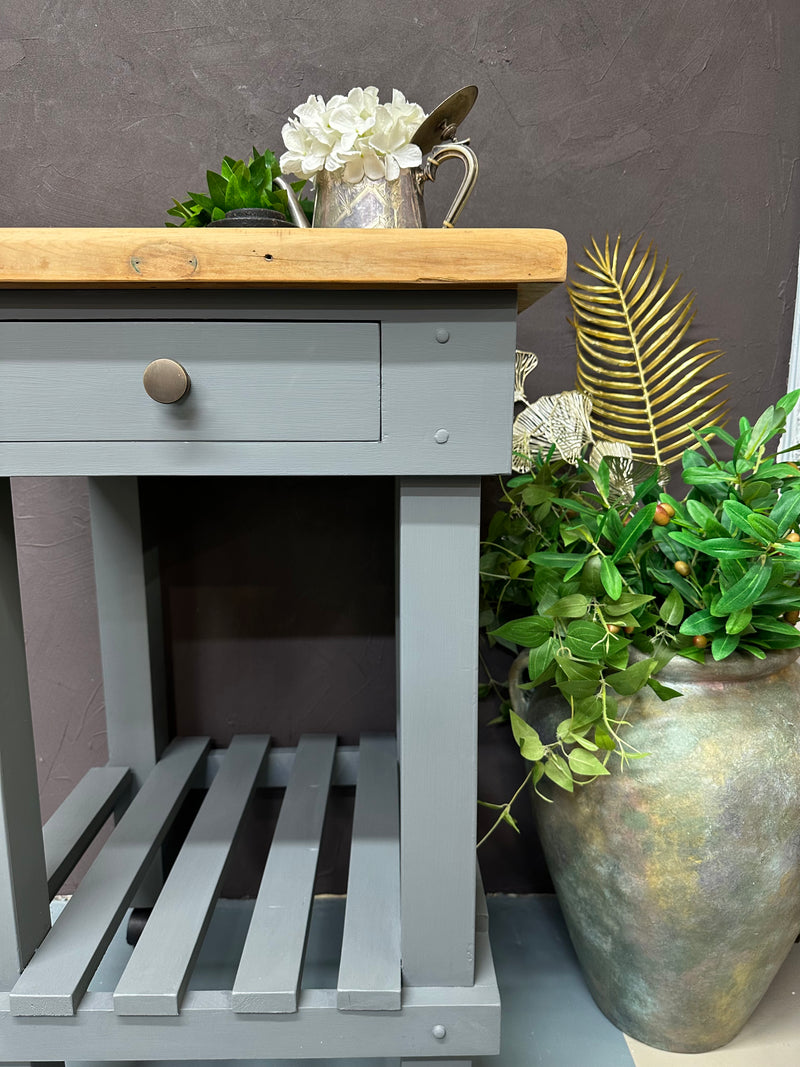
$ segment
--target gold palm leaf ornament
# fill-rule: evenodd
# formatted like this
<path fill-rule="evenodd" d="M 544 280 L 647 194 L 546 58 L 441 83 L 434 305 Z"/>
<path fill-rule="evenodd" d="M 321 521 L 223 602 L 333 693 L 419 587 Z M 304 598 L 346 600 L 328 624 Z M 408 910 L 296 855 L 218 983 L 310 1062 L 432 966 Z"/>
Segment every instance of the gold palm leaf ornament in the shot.
<path fill-rule="evenodd" d="M 705 378 L 704 373 L 724 352 L 708 347 L 715 338 L 687 343 L 687 333 L 695 317 L 693 292 L 673 301 L 680 276 L 669 285 L 666 281 L 668 263 L 657 273 L 657 253 L 650 244 L 642 254 L 637 240 L 621 267 L 619 235 L 612 251 L 607 234 L 603 251 L 592 238 L 592 250 L 584 249 L 590 264 L 576 264 L 589 280 L 583 283 L 570 279 L 568 286 L 577 346 L 577 388 L 591 397 L 591 426 L 595 439 L 628 443 L 634 459 L 663 467 L 678 460 L 684 449 L 697 443 L 689 428 L 721 423 L 725 417 L 725 373 Z"/>

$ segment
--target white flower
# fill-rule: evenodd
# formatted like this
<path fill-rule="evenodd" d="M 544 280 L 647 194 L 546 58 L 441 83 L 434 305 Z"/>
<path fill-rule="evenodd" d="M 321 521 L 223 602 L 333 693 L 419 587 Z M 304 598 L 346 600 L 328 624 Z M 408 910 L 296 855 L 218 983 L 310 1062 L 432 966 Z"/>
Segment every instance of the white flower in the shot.
<path fill-rule="evenodd" d="M 289 120 L 282 131 L 287 152 L 280 157 L 281 170 L 303 177 L 310 177 L 323 170 L 336 173 L 341 171 L 345 181 L 358 182 L 364 177 L 396 179 L 401 168 L 420 166 L 422 159 L 421 150 L 409 142 L 426 115 L 419 105 L 409 102 L 399 90 L 393 90 L 391 103 L 380 104 L 377 87 L 352 88 L 347 96 L 335 95 L 326 102 L 321 96 L 312 95 L 293 111 L 297 117 Z"/>

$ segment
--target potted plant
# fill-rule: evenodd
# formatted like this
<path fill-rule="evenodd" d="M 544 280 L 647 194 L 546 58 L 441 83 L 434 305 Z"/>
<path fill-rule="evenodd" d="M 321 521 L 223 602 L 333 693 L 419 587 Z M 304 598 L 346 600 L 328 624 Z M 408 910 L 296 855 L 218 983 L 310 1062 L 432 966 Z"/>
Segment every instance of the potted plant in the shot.
<path fill-rule="evenodd" d="M 705 1051 L 730 1041 L 751 1014 L 800 931 L 800 684 L 798 614 L 800 606 L 800 470 L 769 450 L 800 395 L 795 391 L 767 409 L 753 425 L 742 418 L 736 437 L 715 423 L 699 430 L 681 428 L 696 447 L 680 451 L 682 486 L 666 493 L 661 468 L 638 469 L 630 460 L 563 458 L 555 443 L 516 457 L 517 476 L 504 484 L 502 505 L 491 521 L 481 564 L 483 623 L 492 640 L 519 654 L 510 673 L 511 729 L 530 770 L 515 798 L 530 781 L 542 844 L 568 928 L 592 993 L 606 1015 L 630 1035 L 654 1046 L 685 1052 Z M 497 822 L 511 821 L 511 800 L 498 808 Z"/>
<path fill-rule="evenodd" d="M 292 205 L 286 190 L 276 183 L 281 177 L 280 163 L 271 151 L 260 153 L 254 148 L 248 163 L 225 156 L 219 173 L 207 171 L 208 193 L 189 193 L 186 201 L 173 200 L 173 206 L 166 213 L 183 220 L 177 224 L 167 222 L 166 226 L 289 226 L 297 224 L 292 215 Z M 309 220 L 313 211 L 313 202 L 303 199 L 298 203 Z M 306 183 L 305 179 L 290 184 L 296 194 Z"/>

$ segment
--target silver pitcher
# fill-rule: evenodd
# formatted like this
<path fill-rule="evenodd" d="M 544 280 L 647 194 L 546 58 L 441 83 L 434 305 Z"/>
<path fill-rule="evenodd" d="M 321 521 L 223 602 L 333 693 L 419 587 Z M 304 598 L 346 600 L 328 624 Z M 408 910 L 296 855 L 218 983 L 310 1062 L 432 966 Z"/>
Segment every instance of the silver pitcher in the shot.
<path fill-rule="evenodd" d="M 465 169 L 464 178 L 443 222 L 444 228 L 453 226 L 474 187 L 478 172 L 478 158 L 466 142 L 453 141 L 433 146 L 423 167 L 401 169 L 399 177 L 393 180 L 364 178 L 357 182 L 348 182 L 336 173 L 322 172 L 315 177 L 316 194 L 313 217 L 313 227 L 402 228 L 423 228 L 427 226 L 423 195 L 425 183 L 435 179 L 440 164 L 447 159 L 461 159 Z M 297 227 L 309 227 L 309 223 L 290 185 L 279 176 L 273 181 L 288 194 L 290 214 Z"/>

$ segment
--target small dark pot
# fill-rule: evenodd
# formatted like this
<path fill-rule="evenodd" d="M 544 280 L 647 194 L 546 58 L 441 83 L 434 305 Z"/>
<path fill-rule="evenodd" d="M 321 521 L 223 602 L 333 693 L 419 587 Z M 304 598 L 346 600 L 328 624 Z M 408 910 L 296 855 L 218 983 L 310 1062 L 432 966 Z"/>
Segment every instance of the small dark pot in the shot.
<path fill-rule="evenodd" d="M 796 650 L 769 653 L 763 662 L 743 654 L 703 666 L 676 656 L 658 678 L 684 695 L 663 703 L 647 688 L 619 707 L 630 725 L 622 728 L 626 742 L 647 757 L 630 763 L 622 773 L 615 758 L 609 765 L 612 773 L 570 793 L 549 788 L 550 804 L 536 798 L 534 808 L 548 866 L 586 981 L 600 1009 L 623 1031 L 646 1044 L 676 1052 L 703 1052 L 730 1042 L 755 1009 L 790 950 L 800 927 L 800 672 Z M 518 688 L 522 658 L 512 668 L 512 704 L 546 737 L 554 736 L 556 722 L 569 711 L 553 687 L 534 697 Z"/>
<path fill-rule="evenodd" d="M 253 208 L 241 208 L 227 212 L 224 218 L 211 222 L 208 226 L 219 227 L 291 227 L 295 224 L 289 220 L 280 212 L 271 209 Z"/>

